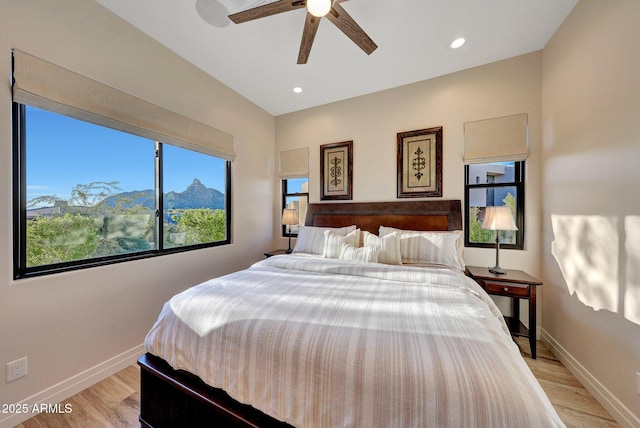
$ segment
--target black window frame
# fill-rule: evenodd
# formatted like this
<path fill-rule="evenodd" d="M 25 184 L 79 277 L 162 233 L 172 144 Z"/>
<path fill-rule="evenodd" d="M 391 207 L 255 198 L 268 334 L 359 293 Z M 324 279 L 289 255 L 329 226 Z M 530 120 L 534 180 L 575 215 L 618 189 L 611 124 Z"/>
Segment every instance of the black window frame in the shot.
<path fill-rule="evenodd" d="M 512 187 L 516 187 L 516 211 L 515 222 L 518 229 L 515 234 L 516 238 L 516 244 L 500 243 L 500 247 L 504 249 L 511 249 L 524 250 L 525 222 L 525 161 L 514 161 L 514 180 L 509 182 L 474 184 L 469 184 L 469 169 L 470 165 L 465 165 L 465 174 L 464 178 L 465 182 L 464 193 L 465 204 L 464 229 L 465 247 L 490 248 L 495 248 L 495 242 L 491 243 L 482 243 L 470 242 L 469 235 L 469 209 L 470 193 L 472 189 L 478 189 Z"/>
<path fill-rule="evenodd" d="M 12 163 L 13 173 L 13 206 L 14 264 L 13 275 L 14 279 L 19 279 L 52 274 L 95 267 L 176 253 L 231 244 L 232 217 L 231 192 L 231 161 L 225 161 L 225 197 L 226 239 L 219 241 L 168 248 L 164 248 L 163 233 L 163 227 L 158 227 L 162 222 L 163 193 L 162 172 L 162 142 L 156 142 L 155 158 L 156 166 L 155 170 L 156 202 L 155 212 L 156 224 L 156 249 L 132 253 L 99 257 L 31 267 L 26 267 L 26 231 L 27 227 L 26 172 L 26 116 L 26 105 L 12 101 L 12 131 L 13 157 Z M 57 114 L 63 114 L 52 110 L 47 110 Z"/>
<path fill-rule="evenodd" d="M 281 213 L 286 206 L 286 201 L 288 197 L 299 197 L 303 196 L 307 198 L 307 204 L 309 201 L 309 192 L 288 192 L 288 179 L 284 178 L 282 180 L 281 178 L 282 186 Z M 287 233 L 287 225 L 281 225 L 281 237 L 297 237 L 298 235 L 297 231 L 295 232 Z M 299 219 L 299 223 L 304 225 L 304 219 Z M 304 178 L 303 176 L 298 178 Z"/>

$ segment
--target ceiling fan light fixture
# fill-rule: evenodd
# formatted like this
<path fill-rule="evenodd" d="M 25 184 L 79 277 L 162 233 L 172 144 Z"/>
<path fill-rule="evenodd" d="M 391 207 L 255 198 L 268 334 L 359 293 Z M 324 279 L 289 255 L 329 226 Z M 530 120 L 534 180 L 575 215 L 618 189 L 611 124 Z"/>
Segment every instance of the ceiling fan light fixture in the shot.
<path fill-rule="evenodd" d="M 309 13 L 317 17 L 323 17 L 327 15 L 331 9 L 332 5 L 332 0 L 307 0 L 306 5 Z"/>

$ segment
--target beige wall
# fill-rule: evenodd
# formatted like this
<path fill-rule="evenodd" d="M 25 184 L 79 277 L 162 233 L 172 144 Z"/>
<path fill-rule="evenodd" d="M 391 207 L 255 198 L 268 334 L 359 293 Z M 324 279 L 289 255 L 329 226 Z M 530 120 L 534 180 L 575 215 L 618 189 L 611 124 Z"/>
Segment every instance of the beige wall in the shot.
<path fill-rule="evenodd" d="M 443 125 L 443 199 L 464 199 L 463 126 L 464 122 L 528 112 L 530 153 L 526 166 L 526 234 L 524 251 L 502 250 L 500 254 L 501 265 L 525 270 L 534 275 L 540 275 L 540 173 L 541 51 L 530 54 L 393 89 L 319 107 L 276 117 L 276 152 L 302 147 L 310 147 L 310 202 L 320 202 L 319 163 L 320 145 L 348 140 L 354 140 L 353 201 L 396 201 L 396 133 Z M 495 251 L 469 248 L 465 250 L 465 260 L 469 265 L 489 266 L 495 263 Z M 286 238 L 278 238 L 280 233 L 276 225 L 274 247 L 286 248 Z M 274 217 L 280 208 L 281 202 L 277 194 L 274 200 Z M 510 301 L 497 300 L 502 309 L 508 312 Z M 527 310 L 523 306 L 523 319 L 526 320 Z"/>
<path fill-rule="evenodd" d="M 272 243 L 272 211 L 274 172 L 274 118 L 141 33 L 94 2 L 83 0 L 0 0 L 0 68 L 2 76 L 0 88 L 0 245 L 0 367 L 3 374 L 5 363 L 24 356 L 29 358 L 28 376 L 6 385 L 4 375 L 0 375 L 0 403 L 16 403 L 28 397 L 46 398 L 100 370 L 111 371 L 110 365 L 133 358 L 164 302 L 173 294 L 208 278 L 242 268 L 259 259 Z M 11 48 L 17 48 L 90 77 L 156 104 L 220 129 L 235 136 L 237 157 L 233 164 L 233 245 L 18 281 L 12 281 L 12 205 L 11 92 L 9 86 Z M 1 414 L 0 425 L 12 425 L 16 420 Z M 262 208 L 262 215 L 255 215 L 256 208 Z"/>
<path fill-rule="evenodd" d="M 582 0 L 544 49 L 543 60 L 543 209 L 543 261 L 545 285 L 543 323 L 545 334 L 575 373 L 602 399 L 610 401 L 607 406 L 626 426 L 640 426 L 640 396 L 636 392 L 636 373 L 640 371 L 640 200 L 638 186 L 640 182 L 640 39 L 640 3 L 636 0 Z"/>
<path fill-rule="evenodd" d="M 12 281 L 11 93 L 6 78 L 0 88 L 0 189 L 0 365 L 25 355 L 29 358 L 29 376 L 7 385 L 0 378 L 0 403 L 18 402 L 28 397 L 58 397 L 75 388 L 71 383 L 106 374 L 133 357 L 164 301 L 177 292 L 204 279 L 242 268 L 261 257 L 262 250 L 288 245 L 279 235 L 280 191 L 274 159 L 281 150 L 310 147 L 310 200 L 319 201 L 319 145 L 354 140 L 354 201 L 396 200 L 396 132 L 444 126 L 443 198 L 463 198 L 462 129 L 463 122 L 527 112 L 529 116 L 530 157 L 527 162 L 525 251 L 501 251 L 501 264 L 545 276 L 541 294 L 544 335 L 578 375 L 618 417 L 639 425 L 640 399 L 635 393 L 635 373 L 640 371 L 640 201 L 636 187 L 640 180 L 640 87 L 635 74 L 640 67 L 639 3 L 634 0 L 582 0 L 544 50 L 415 84 L 274 118 L 94 3 L 81 0 L 0 0 L 0 67 L 9 77 L 11 48 L 18 48 L 235 135 L 238 157 L 233 166 L 233 245 L 26 280 Z M 466 249 L 467 263 L 487 266 L 495 260 L 492 250 Z M 17 422 L 0 414 L 0 427 Z"/>

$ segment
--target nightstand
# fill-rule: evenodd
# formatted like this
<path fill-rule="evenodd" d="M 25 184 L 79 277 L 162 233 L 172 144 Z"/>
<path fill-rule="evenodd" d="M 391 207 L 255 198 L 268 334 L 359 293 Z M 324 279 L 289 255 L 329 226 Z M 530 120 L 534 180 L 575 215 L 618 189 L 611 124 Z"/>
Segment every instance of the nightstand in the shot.
<path fill-rule="evenodd" d="M 513 299 L 513 317 L 505 317 L 506 322 L 512 335 L 517 336 L 528 337 L 531 351 L 531 358 L 536 359 L 536 287 L 542 285 L 541 281 L 520 270 L 507 270 L 505 274 L 494 274 L 489 272 L 487 267 L 467 266 L 470 277 L 483 287 L 488 294 L 493 295 L 505 296 Z M 529 330 L 520 321 L 520 310 L 519 303 L 520 299 L 527 299 L 529 302 Z"/>
<path fill-rule="evenodd" d="M 267 258 L 277 255 L 282 255 L 287 254 L 285 249 L 275 249 L 277 250 L 272 250 L 268 252 L 265 252 L 264 255 Z"/>

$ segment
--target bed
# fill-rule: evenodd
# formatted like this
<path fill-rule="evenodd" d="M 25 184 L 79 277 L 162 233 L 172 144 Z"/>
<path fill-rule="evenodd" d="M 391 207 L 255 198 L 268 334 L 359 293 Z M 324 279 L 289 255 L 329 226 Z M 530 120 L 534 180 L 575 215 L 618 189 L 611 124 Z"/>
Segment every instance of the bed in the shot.
<path fill-rule="evenodd" d="M 244 270 L 207 281 L 173 297 L 166 305 L 144 342 L 148 352 L 139 359 L 141 370 L 141 399 L 140 420 L 142 427 L 281 426 L 322 427 L 478 426 L 541 427 L 564 426 L 512 341 L 501 314 L 483 290 L 465 274 L 458 231 L 462 229 L 460 200 L 362 203 L 311 204 L 293 254 L 269 257 Z"/>

